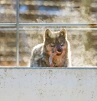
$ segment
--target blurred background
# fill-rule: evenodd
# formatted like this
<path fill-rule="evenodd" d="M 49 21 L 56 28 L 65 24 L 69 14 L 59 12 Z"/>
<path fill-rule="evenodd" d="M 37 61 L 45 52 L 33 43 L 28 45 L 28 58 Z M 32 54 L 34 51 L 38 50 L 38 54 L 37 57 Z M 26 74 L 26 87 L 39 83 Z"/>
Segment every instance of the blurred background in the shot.
<path fill-rule="evenodd" d="M 71 57 L 72 66 L 82 67 L 93 66 L 97 66 L 97 29 L 96 31 L 97 25 L 97 0 L 19 0 L 19 22 L 22 23 L 56 23 L 75 24 L 79 24 L 86 23 L 86 25 L 80 25 L 82 26 L 77 25 L 61 26 L 27 26 L 25 25 L 20 27 L 19 36 L 19 65 L 22 66 L 28 66 L 29 61 L 31 54 L 32 47 L 38 44 L 43 42 L 43 35 L 47 27 L 53 31 L 58 31 L 63 28 L 67 28 L 68 40 L 70 41 L 71 51 L 72 54 Z M 4 27 L 0 26 L 0 66 L 16 66 L 16 31 L 15 26 L 12 27 L 8 26 Z M 16 23 L 17 16 L 16 13 L 16 0 L 0 0 L 0 24 L 7 23 Z"/>

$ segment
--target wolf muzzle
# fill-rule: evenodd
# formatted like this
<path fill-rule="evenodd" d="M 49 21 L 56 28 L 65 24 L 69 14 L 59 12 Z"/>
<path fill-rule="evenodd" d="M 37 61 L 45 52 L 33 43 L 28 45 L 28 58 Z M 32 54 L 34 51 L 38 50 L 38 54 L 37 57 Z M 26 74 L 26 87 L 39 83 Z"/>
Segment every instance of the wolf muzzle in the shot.
<path fill-rule="evenodd" d="M 61 46 L 57 46 L 56 49 L 56 55 L 61 55 L 63 50 L 62 51 L 62 47 Z"/>

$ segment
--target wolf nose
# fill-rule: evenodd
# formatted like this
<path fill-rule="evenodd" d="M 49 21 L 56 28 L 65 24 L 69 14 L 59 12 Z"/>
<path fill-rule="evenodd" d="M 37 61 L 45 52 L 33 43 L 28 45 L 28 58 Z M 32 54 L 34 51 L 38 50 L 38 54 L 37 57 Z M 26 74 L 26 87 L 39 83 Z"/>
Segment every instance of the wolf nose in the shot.
<path fill-rule="evenodd" d="M 62 48 L 59 46 L 57 46 L 57 50 L 58 52 L 62 52 Z"/>
<path fill-rule="evenodd" d="M 60 48 L 57 49 L 58 52 L 62 52 L 62 49 Z"/>
<path fill-rule="evenodd" d="M 57 48 L 57 52 L 56 50 L 57 55 L 61 55 L 62 51 L 62 48 Z"/>

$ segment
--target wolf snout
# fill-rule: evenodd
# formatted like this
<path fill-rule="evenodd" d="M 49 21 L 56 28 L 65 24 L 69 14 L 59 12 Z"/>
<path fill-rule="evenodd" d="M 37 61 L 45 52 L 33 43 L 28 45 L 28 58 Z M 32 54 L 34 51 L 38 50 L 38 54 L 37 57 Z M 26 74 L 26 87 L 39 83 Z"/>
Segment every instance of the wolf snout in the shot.
<path fill-rule="evenodd" d="M 62 49 L 60 48 L 57 49 L 58 52 L 62 52 Z"/>
<path fill-rule="evenodd" d="M 62 51 L 62 48 L 58 48 L 56 52 L 57 55 L 61 55 Z"/>

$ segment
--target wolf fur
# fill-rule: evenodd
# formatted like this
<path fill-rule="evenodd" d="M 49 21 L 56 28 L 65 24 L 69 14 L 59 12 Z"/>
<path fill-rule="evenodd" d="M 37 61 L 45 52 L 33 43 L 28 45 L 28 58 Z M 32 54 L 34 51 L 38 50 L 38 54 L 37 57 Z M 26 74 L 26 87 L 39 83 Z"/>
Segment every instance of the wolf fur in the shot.
<path fill-rule="evenodd" d="M 32 51 L 31 56 L 30 63 L 30 67 L 70 67 L 71 65 L 71 58 L 70 47 L 69 43 L 67 39 L 67 34 L 65 29 L 60 30 L 62 31 L 57 32 L 53 32 L 48 29 L 45 31 L 44 38 L 44 42 L 35 46 Z"/>

